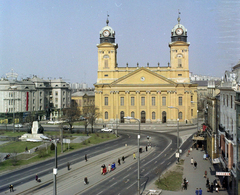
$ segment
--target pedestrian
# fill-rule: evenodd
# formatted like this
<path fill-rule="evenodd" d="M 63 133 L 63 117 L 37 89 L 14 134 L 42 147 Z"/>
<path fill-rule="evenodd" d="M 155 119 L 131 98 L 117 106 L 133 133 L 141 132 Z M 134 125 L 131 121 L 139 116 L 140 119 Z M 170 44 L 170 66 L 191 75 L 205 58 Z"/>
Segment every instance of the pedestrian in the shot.
<path fill-rule="evenodd" d="M 120 160 L 120 158 L 118 158 L 118 165 L 121 165 Z"/>
<path fill-rule="evenodd" d="M 136 159 L 136 156 L 134 152 L 133 155 L 133 159 Z"/>
<path fill-rule="evenodd" d="M 108 172 L 111 172 L 111 165 L 109 163 L 108 168 Z"/>
<path fill-rule="evenodd" d="M 35 180 L 38 181 L 38 175 L 36 173 Z"/>
<path fill-rule="evenodd" d="M 67 165 L 67 169 L 70 170 L 70 163 L 68 161 Z"/>
<path fill-rule="evenodd" d="M 84 179 L 84 184 L 88 184 L 88 180 L 86 176 Z"/>
<path fill-rule="evenodd" d="M 9 186 L 10 192 L 14 192 L 13 187 L 13 185 L 11 183 Z"/>
<path fill-rule="evenodd" d="M 26 145 L 25 152 L 28 152 L 28 149 Z"/>
<path fill-rule="evenodd" d="M 199 188 L 199 194 L 197 195 L 202 195 L 202 190 L 203 189 Z"/>
<path fill-rule="evenodd" d="M 198 187 L 197 189 L 196 187 L 195 194 L 198 195 L 198 191 L 199 193 L 198 189 Z"/>
<path fill-rule="evenodd" d="M 208 189 L 209 185 L 209 178 L 207 178 L 206 182 L 206 186 Z"/>
<path fill-rule="evenodd" d="M 87 163 L 87 154 L 85 154 L 85 160 Z"/>
<path fill-rule="evenodd" d="M 219 187 L 218 183 L 216 183 L 215 188 L 216 192 L 219 193 Z"/>
<path fill-rule="evenodd" d="M 148 150 L 148 146 L 146 146 L 146 153 Z"/>
<path fill-rule="evenodd" d="M 101 169 L 101 174 L 103 174 L 103 168 L 104 166 L 102 164 Z"/>
<path fill-rule="evenodd" d="M 125 158 L 123 155 L 122 158 L 123 163 L 125 163 L 125 160 L 124 162 Z"/>
<path fill-rule="evenodd" d="M 207 178 L 207 171 L 205 170 L 204 174 L 204 178 Z"/>
<path fill-rule="evenodd" d="M 197 162 L 195 160 L 194 165 L 194 169 L 198 168 L 197 167 Z"/>
<path fill-rule="evenodd" d="M 191 159 L 191 164 L 192 166 L 194 161 L 193 160 L 193 156 Z"/>

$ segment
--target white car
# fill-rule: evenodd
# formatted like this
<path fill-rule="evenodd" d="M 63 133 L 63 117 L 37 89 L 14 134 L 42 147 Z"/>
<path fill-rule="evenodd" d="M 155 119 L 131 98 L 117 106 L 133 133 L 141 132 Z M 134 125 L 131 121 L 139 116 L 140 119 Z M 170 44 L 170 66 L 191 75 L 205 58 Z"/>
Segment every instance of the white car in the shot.
<path fill-rule="evenodd" d="M 102 129 L 101 128 L 101 132 L 112 132 L 112 129 L 110 129 L 106 127 Z"/>
<path fill-rule="evenodd" d="M 24 126 L 21 124 L 15 124 L 14 127 L 17 128 L 22 128 Z"/>

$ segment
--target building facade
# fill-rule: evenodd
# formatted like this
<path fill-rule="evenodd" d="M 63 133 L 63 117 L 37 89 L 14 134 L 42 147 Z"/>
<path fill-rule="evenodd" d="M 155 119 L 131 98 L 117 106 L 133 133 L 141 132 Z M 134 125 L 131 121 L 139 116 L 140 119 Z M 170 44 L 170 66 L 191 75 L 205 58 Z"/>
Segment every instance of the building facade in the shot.
<path fill-rule="evenodd" d="M 66 108 L 70 106 L 71 96 L 71 91 L 68 83 L 67 83 L 61 79 L 45 80 L 37 77 L 35 75 L 31 78 L 23 79 L 20 81 L 16 79 L 12 79 L 2 78 L 0 81 L 0 123 L 11 123 L 13 119 L 13 115 L 15 115 L 15 122 L 23 122 L 24 119 L 28 114 L 33 113 L 37 116 L 39 120 L 45 119 L 51 116 L 51 118 L 56 118 L 60 117 L 61 109 Z"/>
<path fill-rule="evenodd" d="M 95 95 L 94 91 L 79 91 L 74 93 L 73 93 L 71 97 L 72 100 L 76 102 L 78 107 L 81 112 L 82 115 L 84 115 L 83 112 L 84 107 L 93 106 L 95 105 Z"/>
<path fill-rule="evenodd" d="M 108 25 L 109 21 L 107 19 L 107 24 L 100 32 L 100 44 L 97 45 L 98 49 L 98 75 L 97 82 L 94 84 L 95 88 L 95 104 L 99 109 L 101 115 L 96 122 L 101 123 L 117 122 L 125 123 L 124 117 L 130 116 L 141 120 L 141 123 L 175 123 L 179 117 L 180 123 L 190 123 L 197 120 L 197 103 L 192 103 L 197 101 L 197 84 L 191 84 L 189 77 L 189 65 L 188 61 L 189 49 L 190 44 L 187 40 L 187 30 L 180 22 L 180 17 L 178 17 L 178 22 L 171 31 L 171 42 L 169 43 L 170 53 L 170 63 L 165 66 L 150 67 L 148 63 L 146 67 L 139 67 L 138 63 L 136 67 L 128 67 L 128 63 L 125 67 L 119 67 L 117 61 L 117 53 L 118 45 L 115 41 L 115 31 Z"/>

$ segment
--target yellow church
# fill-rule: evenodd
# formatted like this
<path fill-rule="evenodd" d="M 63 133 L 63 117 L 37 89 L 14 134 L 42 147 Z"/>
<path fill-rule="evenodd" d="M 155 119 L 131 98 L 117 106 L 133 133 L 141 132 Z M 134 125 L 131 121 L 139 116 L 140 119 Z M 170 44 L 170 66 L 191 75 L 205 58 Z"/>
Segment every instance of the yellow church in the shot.
<path fill-rule="evenodd" d="M 118 45 L 115 41 L 115 31 L 108 25 L 109 21 L 106 21 L 106 25 L 100 32 L 100 44 L 97 44 L 98 52 L 98 75 L 97 82 L 94 84 L 95 88 L 95 106 L 99 108 L 100 116 L 96 121 L 98 123 L 125 123 L 130 122 L 123 117 L 132 117 L 141 121 L 141 123 L 176 123 L 177 119 L 181 123 L 195 123 L 197 116 L 197 84 L 190 83 L 189 72 L 189 42 L 187 42 L 187 30 L 180 22 L 180 17 L 177 18 L 178 22 L 173 28 L 171 32 L 171 42 L 169 43 L 170 53 L 170 63 L 166 66 L 150 67 L 148 63 L 146 67 L 139 67 L 139 64 L 135 67 L 128 67 L 128 63 L 125 67 L 118 67 L 117 58 L 117 53 Z"/>

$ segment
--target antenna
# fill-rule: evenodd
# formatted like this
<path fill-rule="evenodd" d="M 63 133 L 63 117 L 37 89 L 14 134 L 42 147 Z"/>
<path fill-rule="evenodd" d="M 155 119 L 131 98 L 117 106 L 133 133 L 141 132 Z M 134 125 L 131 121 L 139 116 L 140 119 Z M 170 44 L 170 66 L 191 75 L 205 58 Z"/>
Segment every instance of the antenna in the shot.
<path fill-rule="evenodd" d="M 17 80 L 18 75 L 16 72 L 15 74 L 12 68 L 10 73 L 6 73 L 6 77 L 13 80 Z"/>

